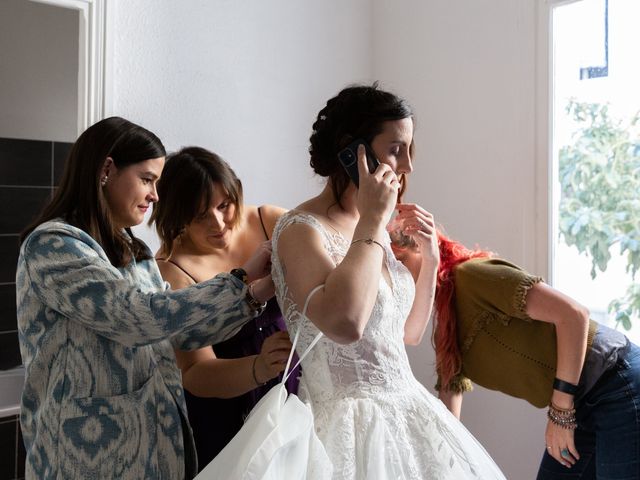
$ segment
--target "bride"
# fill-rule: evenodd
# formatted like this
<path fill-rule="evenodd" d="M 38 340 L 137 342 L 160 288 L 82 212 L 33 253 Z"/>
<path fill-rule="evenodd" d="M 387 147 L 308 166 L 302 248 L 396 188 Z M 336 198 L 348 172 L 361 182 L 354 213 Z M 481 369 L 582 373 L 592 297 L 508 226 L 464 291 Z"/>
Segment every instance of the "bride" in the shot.
<path fill-rule="evenodd" d="M 331 460 L 335 479 L 504 479 L 502 473 L 476 439 L 413 376 L 403 343 L 415 345 L 421 341 L 431 313 L 436 271 L 439 258 L 433 216 L 415 204 L 396 204 L 404 184 L 404 176 L 411 172 L 414 124 L 411 109 L 405 101 L 374 86 L 350 86 L 328 101 L 315 120 L 310 140 L 311 166 L 318 175 L 329 178 L 322 192 L 281 217 L 273 233 L 273 274 L 279 303 L 292 336 L 300 328 L 299 353 L 305 350 L 319 331 L 325 334 L 304 360 L 299 394 L 313 409 L 316 431 Z M 404 266 L 395 260 L 385 228 L 395 208 L 404 233 L 420 244 L 423 262 L 416 284 Z M 373 174 L 367 170 L 364 147 L 358 147 L 359 189 L 350 181 L 336 154 L 354 139 L 365 139 L 381 164 Z M 301 309 L 311 291 L 306 318 L 302 318 Z M 415 288 L 432 296 L 414 296 Z"/>

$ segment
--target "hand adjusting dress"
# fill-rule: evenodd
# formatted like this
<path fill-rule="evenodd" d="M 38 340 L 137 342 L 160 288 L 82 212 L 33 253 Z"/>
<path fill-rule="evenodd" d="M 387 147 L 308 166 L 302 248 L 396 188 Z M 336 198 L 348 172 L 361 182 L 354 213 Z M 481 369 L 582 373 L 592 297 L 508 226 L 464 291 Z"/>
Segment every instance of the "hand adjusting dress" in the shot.
<path fill-rule="evenodd" d="M 387 239 L 385 247 L 386 264 L 390 274 L 391 286 L 381 277 L 377 300 L 361 340 L 348 345 L 342 345 L 323 337 L 303 361 L 299 397 L 309 403 L 313 411 L 316 430 L 333 464 L 335 479 L 371 480 L 428 479 L 451 480 L 476 479 L 504 479 L 502 473 L 479 443 L 439 400 L 429 393 L 413 376 L 403 342 L 404 324 L 412 305 L 415 289 L 411 274 L 393 255 Z M 319 331 L 310 320 L 301 318 L 301 307 L 293 302 L 282 271 L 277 248 L 280 234 L 293 223 L 303 223 L 316 229 L 322 237 L 324 246 L 337 266 L 344 257 L 351 243 L 339 235 L 329 233 L 314 216 L 293 210 L 284 215 L 277 224 L 273 237 L 273 274 L 277 298 L 291 334 L 301 329 L 297 352 L 303 352 Z"/>

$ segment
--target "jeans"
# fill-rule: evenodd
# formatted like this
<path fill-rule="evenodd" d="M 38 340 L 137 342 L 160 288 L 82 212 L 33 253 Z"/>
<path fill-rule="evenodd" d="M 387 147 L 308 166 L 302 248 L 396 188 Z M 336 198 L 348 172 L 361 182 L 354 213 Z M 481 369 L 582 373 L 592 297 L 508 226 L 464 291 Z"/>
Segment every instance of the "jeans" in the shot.
<path fill-rule="evenodd" d="M 613 368 L 605 373 L 592 389 L 576 405 L 576 415 L 578 426 L 575 432 L 575 444 L 580 458 L 572 468 L 565 468 L 546 452 L 543 456 L 537 478 L 539 480 L 595 479 L 600 480 L 640 480 L 640 347 L 631 344 L 629 351 Z"/>

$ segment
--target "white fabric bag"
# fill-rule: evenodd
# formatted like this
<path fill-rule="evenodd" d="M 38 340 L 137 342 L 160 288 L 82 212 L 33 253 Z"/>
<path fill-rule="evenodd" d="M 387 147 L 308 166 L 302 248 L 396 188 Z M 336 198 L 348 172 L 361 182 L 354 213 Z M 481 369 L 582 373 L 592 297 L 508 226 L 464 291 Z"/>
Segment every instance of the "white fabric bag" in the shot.
<path fill-rule="evenodd" d="M 285 383 L 292 370 L 299 364 L 321 337 L 322 333 L 317 335 L 302 355 L 294 367 L 289 370 L 301 328 L 298 328 L 283 376 L 282 382 L 272 388 L 252 409 L 241 429 L 218 455 L 196 476 L 196 480 L 319 480 L 331 479 L 332 474 L 332 464 L 314 430 L 313 414 L 309 406 L 301 401 L 295 394 L 287 394 Z M 310 292 L 305 302 L 301 321 L 306 320 L 306 312 L 310 299 L 324 285 L 319 285 Z"/>

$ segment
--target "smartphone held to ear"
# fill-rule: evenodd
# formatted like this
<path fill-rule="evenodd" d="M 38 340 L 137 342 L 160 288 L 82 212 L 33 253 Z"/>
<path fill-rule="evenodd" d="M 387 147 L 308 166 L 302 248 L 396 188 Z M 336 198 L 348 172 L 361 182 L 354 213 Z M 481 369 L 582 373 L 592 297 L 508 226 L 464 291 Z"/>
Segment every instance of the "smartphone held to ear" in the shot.
<path fill-rule="evenodd" d="M 370 173 L 375 172 L 379 164 L 370 146 L 362 139 L 356 139 L 345 148 L 338 153 L 338 158 L 340 162 L 345 169 L 354 184 L 358 187 L 359 185 L 358 160 L 358 153 L 357 155 L 358 146 L 362 144 L 365 148 L 368 168 Z"/>

